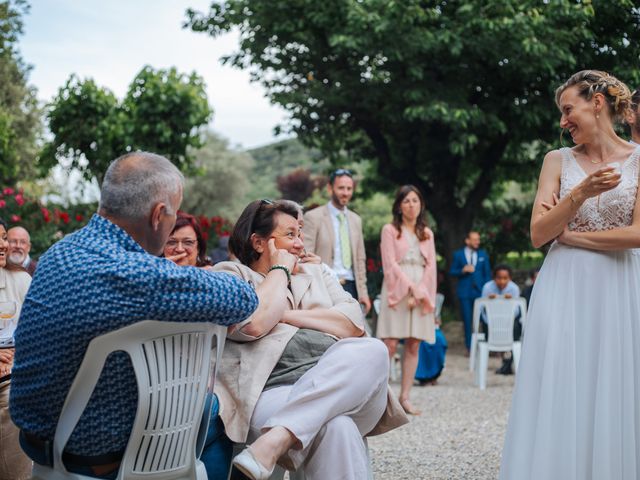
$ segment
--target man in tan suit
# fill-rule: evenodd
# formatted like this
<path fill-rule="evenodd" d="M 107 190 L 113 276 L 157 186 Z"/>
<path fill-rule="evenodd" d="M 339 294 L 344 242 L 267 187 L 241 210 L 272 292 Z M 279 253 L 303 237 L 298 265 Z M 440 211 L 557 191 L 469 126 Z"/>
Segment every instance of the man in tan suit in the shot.
<path fill-rule="evenodd" d="M 306 213 L 304 217 L 304 244 L 306 250 L 321 257 L 322 261 L 331 267 L 336 273 L 343 288 L 363 305 L 365 314 L 369 312 L 371 305 L 366 284 L 366 256 L 365 252 L 361 218 L 355 213 L 349 210 L 347 206 L 353 195 L 354 189 L 354 182 L 351 171 L 344 169 L 337 169 L 331 174 L 327 187 L 331 200 L 326 206 L 319 207 Z"/>

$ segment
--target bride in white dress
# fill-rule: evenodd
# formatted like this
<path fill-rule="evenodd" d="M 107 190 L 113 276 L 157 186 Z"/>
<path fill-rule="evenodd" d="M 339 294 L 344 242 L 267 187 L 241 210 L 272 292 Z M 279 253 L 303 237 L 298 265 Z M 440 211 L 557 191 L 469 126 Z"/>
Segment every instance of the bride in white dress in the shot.
<path fill-rule="evenodd" d="M 622 480 L 640 478 L 640 249 L 640 203 L 638 199 L 639 149 L 616 135 L 612 125 L 624 116 L 630 105 L 631 94 L 625 84 L 603 72 L 590 70 L 578 72 L 556 91 L 556 101 L 561 112 L 560 127 L 569 131 L 576 146 L 549 152 L 544 159 L 531 221 L 531 240 L 536 248 L 555 239 L 541 270 L 533 291 L 502 458 L 500 480 Z"/>

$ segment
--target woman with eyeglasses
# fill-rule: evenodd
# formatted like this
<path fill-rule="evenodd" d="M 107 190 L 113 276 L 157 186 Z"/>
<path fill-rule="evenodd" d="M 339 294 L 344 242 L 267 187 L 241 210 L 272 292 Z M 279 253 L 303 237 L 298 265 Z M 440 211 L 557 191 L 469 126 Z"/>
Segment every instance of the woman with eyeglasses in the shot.
<path fill-rule="evenodd" d="M 366 478 L 370 467 L 363 436 L 385 432 L 407 422 L 406 415 L 388 392 L 388 365 L 385 345 L 377 339 L 364 338 L 364 321 L 359 305 L 320 264 L 299 262 L 304 245 L 300 240 L 299 210 L 288 202 L 263 200 L 250 203 L 238 219 L 230 239 L 230 249 L 241 263 L 221 262 L 213 270 L 227 272 L 244 279 L 255 287 L 260 303 L 255 313 L 229 333 L 216 387 L 221 403 L 221 415 L 228 437 L 239 443 L 254 442 L 232 461 L 235 466 L 251 479 L 268 479 L 277 463 L 291 470 L 302 468 L 307 480 L 335 478 L 354 480 Z"/>
<path fill-rule="evenodd" d="M 177 265 L 184 266 L 206 267 L 212 265 L 206 254 L 206 242 L 204 239 L 201 228 L 194 216 L 184 212 L 178 211 L 175 225 L 165 245 L 164 252 L 164 256 L 168 259 L 174 261 Z"/>
<path fill-rule="evenodd" d="M 31 478 L 32 460 L 24 454 L 19 445 L 19 430 L 13 423 L 9 414 L 10 375 L 13 364 L 14 352 L 12 339 L 15 322 L 4 328 L 0 322 L 0 375 L 0 479 L 24 480 Z M 21 307 L 31 282 L 31 277 L 22 267 L 7 262 L 9 245 L 7 232 L 8 227 L 5 221 L 0 218 L 0 318 L 11 315 L 14 320 L 19 317 Z"/>

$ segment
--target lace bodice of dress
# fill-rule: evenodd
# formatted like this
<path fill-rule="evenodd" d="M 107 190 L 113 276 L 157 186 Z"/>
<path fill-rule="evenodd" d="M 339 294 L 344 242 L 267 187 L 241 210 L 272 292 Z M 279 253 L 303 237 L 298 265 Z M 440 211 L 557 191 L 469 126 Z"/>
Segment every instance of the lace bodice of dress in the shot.
<path fill-rule="evenodd" d="M 600 195 L 599 202 L 597 197 L 588 198 L 582 205 L 569 225 L 570 230 L 583 232 L 608 230 L 618 227 L 629 226 L 632 220 L 638 186 L 640 147 L 637 147 L 629 157 L 621 166 L 622 181 L 616 188 Z M 577 162 L 570 148 L 563 148 L 559 150 L 562 155 L 562 167 L 560 197 L 562 198 L 587 176 L 585 172 Z"/>

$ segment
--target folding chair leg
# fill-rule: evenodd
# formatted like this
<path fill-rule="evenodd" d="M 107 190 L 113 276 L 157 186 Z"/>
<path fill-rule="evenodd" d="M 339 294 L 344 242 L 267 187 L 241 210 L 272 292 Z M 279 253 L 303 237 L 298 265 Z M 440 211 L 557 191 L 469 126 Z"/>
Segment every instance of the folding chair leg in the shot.
<path fill-rule="evenodd" d="M 476 353 L 477 347 L 478 338 L 477 337 L 477 333 L 472 333 L 470 349 L 469 364 L 469 371 L 473 372 L 475 368 Z"/>
<path fill-rule="evenodd" d="M 515 373 L 519 372 L 518 371 L 519 364 L 521 353 L 521 342 L 517 341 L 519 342 L 514 342 L 512 351 L 513 353 L 513 360 Z"/>
<path fill-rule="evenodd" d="M 397 380 L 396 361 L 395 356 L 390 358 L 389 363 L 389 378 L 391 382 L 395 382 Z"/>
<path fill-rule="evenodd" d="M 478 367 L 478 385 L 481 390 L 486 390 L 486 377 L 488 365 L 488 361 L 489 353 L 488 345 L 484 342 L 479 342 L 478 347 L 479 352 Z"/>

